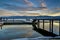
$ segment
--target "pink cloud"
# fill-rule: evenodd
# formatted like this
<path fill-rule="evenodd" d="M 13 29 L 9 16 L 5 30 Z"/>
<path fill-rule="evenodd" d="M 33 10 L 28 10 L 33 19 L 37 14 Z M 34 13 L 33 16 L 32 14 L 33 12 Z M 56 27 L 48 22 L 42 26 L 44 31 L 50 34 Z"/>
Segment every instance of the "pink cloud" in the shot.
<path fill-rule="evenodd" d="M 24 0 L 26 4 L 30 7 L 32 7 L 34 4 L 31 2 L 27 0 Z"/>

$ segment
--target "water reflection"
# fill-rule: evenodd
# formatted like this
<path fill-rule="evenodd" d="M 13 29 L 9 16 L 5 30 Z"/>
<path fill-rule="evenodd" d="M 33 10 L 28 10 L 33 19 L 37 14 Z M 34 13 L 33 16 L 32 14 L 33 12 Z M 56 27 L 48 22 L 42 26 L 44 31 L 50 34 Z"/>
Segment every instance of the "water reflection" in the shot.
<path fill-rule="evenodd" d="M 42 35 L 38 33 L 33 30 L 32 29 L 32 25 L 4 25 L 2 30 L 0 30 L 0 39 L 6 40 L 4 39 L 9 39 L 22 38 L 33 38 L 42 36 Z"/>
<path fill-rule="evenodd" d="M 3 25 L 3 29 L 1 30 L 0 28 L 0 40 L 7 40 L 19 38 L 32 38 L 40 37 L 44 36 L 40 34 L 33 30 L 31 29 L 33 28 L 32 25 Z M 59 34 L 59 24 L 55 22 L 54 23 L 54 29 L 53 30 L 55 34 Z M 44 29 L 48 31 L 49 31 L 49 23 L 45 23 L 44 27 L 45 25 Z M 42 26 L 43 23 L 40 23 L 40 28 L 43 28 L 43 24 Z"/>

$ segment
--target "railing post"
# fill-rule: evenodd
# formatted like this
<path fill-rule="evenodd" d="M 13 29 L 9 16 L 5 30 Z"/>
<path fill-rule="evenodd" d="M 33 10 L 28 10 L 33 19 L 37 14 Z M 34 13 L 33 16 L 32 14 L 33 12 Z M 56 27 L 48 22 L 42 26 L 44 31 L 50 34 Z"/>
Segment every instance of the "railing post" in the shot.
<path fill-rule="evenodd" d="M 49 20 L 49 30 L 51 33 L 51 20 Z"/>
<path fill-rule="evenodd" d="M 53 20 L 50 20 L 49 29 L 50 32 L 53 32 Z"/>
<path fill-rule="evenodd" d="M 52 24 L 52 29 L 51 29 L 53 33 L 53 19 L 52 21 L 51 19 L 52 22 L 51 26 Z"/>
<path fill-rule="evenodd" d="M 60 35 L 60 19 L 59 21 L 59 37 Z"/>
<path fill-rule="evenodd" d="M 36 20 L 34 19 L 33 18 L 32 25 L 35 30 L 37 28 L 35 22 L 36 24 Z"/>
<path fill-rule="evenodd" d="M 40 23 L 39 25 L 40 21 L 38 19 L 37 25 L 39 29 L 40 25 Z"/>
<path fill-rule="evenodd" d="M 43 30 L 44 28 L 44 19 L 43 21 Z"/>

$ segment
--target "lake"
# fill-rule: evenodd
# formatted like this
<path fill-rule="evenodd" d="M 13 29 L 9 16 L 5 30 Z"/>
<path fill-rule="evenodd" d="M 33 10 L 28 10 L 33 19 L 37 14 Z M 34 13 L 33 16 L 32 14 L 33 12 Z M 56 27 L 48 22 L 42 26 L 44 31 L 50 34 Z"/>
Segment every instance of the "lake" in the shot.
<path fill-rule="evenodd" d="M 19 39 L 23 40 L 21 39 L 24 38 L 27 40 L 26 38 L 33 38 L 44 37 L 44 36 L 33 30 L 33 29 L 32 25 L 3 25 L 3 27 L 4 28 L 0 29 L 0 40 L 11 40 L 16 39 L 14 40 L 18 39 L 21 40 Z M 58 25 L 60 25 L 58 23 L 54 23 L 54 29 L 53 30 L 55 34 L 59 34 L 59 29 Z M 45 23 L 45 30 L 49 31 L 49 23 Z M 41 22 L 40 25 L 41 30 L 43 26 Z M 48 39 L 47 38 L 47 40 L 48 40 Z"/>

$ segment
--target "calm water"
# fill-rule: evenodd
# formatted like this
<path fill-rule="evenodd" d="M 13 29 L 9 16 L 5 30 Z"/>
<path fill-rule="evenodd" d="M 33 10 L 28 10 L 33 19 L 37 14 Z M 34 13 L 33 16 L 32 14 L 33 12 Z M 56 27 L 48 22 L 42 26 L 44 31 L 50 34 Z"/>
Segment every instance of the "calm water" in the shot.
<path fill-rule="evenodd" d="M 44 36 L 38 33 L 31 28 L 33 28 L 32 25 L 3 25 L 3 29 L 1 30 L 0 28 L 0 40 L 8 40 L 21 38 L 33 38 L 42 37 Z M 55 34 L 59 34 L 59 29 L 58 25 L 60 25 L 58 23 L 54 23 L 54 29 L 53 29 Z M 49 23 L 45 23 L 45 30 L 49 31 Z M 41 22 L 40 27 L 41 29 L 43 27 Z"/>
<path fill-rule="evenodd" d="M 42 36 L 42 35 L 38 33 L 33 30 L 32 29 L 32 25 L 3 25 L 3 29 L 1 30 L 0 28 L 0 39 L 4 39 L 2 38 L 6 39 L 10 39 L 21 38 L 33 38 L 37 37 Z"/>

